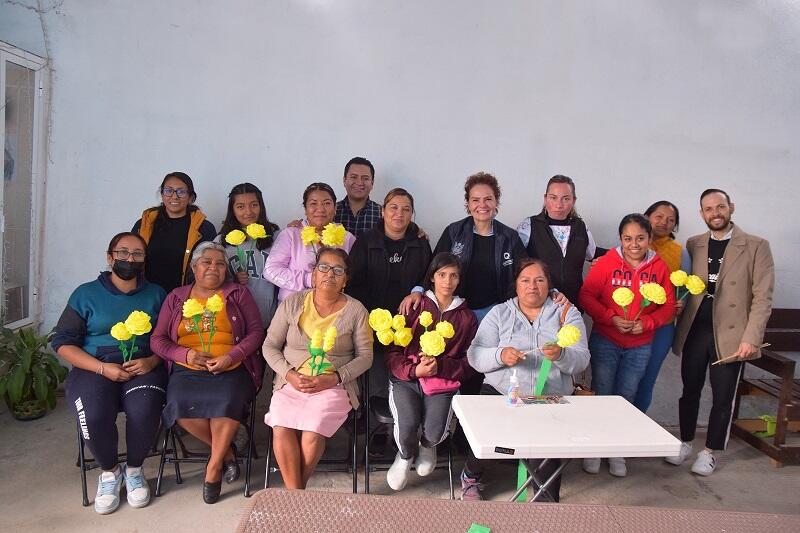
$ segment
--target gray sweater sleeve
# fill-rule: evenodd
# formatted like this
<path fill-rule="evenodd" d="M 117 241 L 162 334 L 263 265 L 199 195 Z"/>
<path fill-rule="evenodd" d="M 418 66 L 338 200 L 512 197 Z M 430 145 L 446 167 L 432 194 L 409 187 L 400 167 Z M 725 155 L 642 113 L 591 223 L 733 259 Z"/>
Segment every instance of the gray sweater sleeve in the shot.
<path fill-rule="evenodd" d="M 485 374 L 491 372 L 495 371 L 505 366 L 500 359 L 500 355 L 503 347 L 498 346 L 500 342 L 499 323 L 500 314 L 499 309 L 500 305 L 497 305 L 484 317 L 479 326 L 476 334 L 467 352 L 467 356 L 470 366 L 477 371 Z"/>

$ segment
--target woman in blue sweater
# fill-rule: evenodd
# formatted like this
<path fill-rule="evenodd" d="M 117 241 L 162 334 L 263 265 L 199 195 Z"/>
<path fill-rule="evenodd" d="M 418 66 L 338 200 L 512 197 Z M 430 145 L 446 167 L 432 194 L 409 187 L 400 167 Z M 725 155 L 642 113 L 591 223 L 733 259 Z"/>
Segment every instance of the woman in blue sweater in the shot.
<path fill-rule="evenodd" d="M 94 508 L 98 514 L 109 514 L 119 507 L 121 485 L 125 481 L 128 503 L 133 507 L 143 507 L 149 503 L 150 491 L 141 466 L 155 438 L 165 397 L 167 375 L 161 360 L 150 351 L 149 321 L 142 315 L 135 316 L 126 325 L 140 334 L 135 337 L 133 350 L 130 339 L 123 344 L 131 359 L 124 362 L 121 342 L 110 335 L 117 322 L 126 322 L 133 311 L 141 311 L 154 320 L 166 295 L 162 288 L 144 279 L 145 242 L 138 234 L 126 232 L 115 235 L 107 248 L 107 261 L 111 272 L 102 272 L 96 280 L 80 285 L 72 294 L 58 322 L 51 344 L 58 355 L 72 366 L 66 382 L 67 401 L 74 406 L 84 440 L 101 468 Z M 118 464 L 116 418 L 119 411 L 125 411 L 127 464 Z"/>

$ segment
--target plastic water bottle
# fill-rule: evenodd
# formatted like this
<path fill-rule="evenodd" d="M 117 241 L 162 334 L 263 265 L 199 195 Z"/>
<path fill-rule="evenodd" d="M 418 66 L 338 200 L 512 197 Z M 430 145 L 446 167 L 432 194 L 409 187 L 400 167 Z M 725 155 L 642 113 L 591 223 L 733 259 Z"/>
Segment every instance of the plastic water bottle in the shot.
<path fill-rule="evenodd" d="M 516 374 L 516 369 L 512 369 L 512 375 L 509 381 L 509 385 L 507 393 L 507 404 L 511 406 L 519 406 L 521 403 L 519 388 L 519 381 Z"/>

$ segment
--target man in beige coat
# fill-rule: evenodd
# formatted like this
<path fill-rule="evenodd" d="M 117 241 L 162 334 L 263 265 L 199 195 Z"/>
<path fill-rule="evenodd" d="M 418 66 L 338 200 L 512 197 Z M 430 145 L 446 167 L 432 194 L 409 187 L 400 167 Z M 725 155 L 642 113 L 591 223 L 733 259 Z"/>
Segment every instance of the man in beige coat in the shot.
<path fill-rule="evenodd" d="M 681 369 L 683 393 L 679 401 L 679 414 L 682 445 L 679 456 L 665 458 L 670 463 L 678 466 L 690 456 L 695 435 L 701 393 L 708 368 L 713 397 L 705 448 L 699 452 L 691 470 L 697 474 L 707 476 L 715 470 L 714 451 L 726 449 L 731 422 L 734 398 L 745 360 L 758 358 L 766 324 L 771 312 L 774 281 L 774 265 L 769 244 L 765 239 L 745 233 L 730 220 L 735 208 L 727 193 L 718 189 L 708 189 L 701 194 L 701 215 L 710 232 L 688 238 L 686 248 L 692 259 L 692 271 L 708 284 L 705 294 L 689 297 L 677 327 L 673 348 L 674 353 L 682 356 Z M 722 364 L 711 364 L 724 358 Z"/>

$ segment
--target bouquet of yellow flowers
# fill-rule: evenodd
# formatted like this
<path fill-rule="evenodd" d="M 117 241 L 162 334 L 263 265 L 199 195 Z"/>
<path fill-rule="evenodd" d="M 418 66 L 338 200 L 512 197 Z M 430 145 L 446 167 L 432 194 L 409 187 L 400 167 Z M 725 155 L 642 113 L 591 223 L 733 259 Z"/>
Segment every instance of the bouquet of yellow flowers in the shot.
<path fill-rule="evenodd" d="M 130 361 L 135 353 L 139 350 L 135 344 L 136 336 L 143 335 L 148 333 L 152 330 L 151 317 L 143 311 L 133 310 L 124 322 L 118 322 L 111 328 L 110 333 L 113 338 L 119 341 L 119 347 L 123 357 L 123 363 Z M 130 339 L 130 347 L 125 343 Z"/>
<path fill-rule="evenodd" d="M 446 321 L 441 321 L 437 323 L 433 330 L 427 330 L 433 324 L 433 319 L 431 313 L 427 311 L 423 311 L 420 315 L 418 321 L 425 328 L 425 332 L 421 335 L 419 341 L 422 352 L 421 356 L 436 357 L 444 352 L 446 339 L 452 338 L 455 334 L 454 328 L 450 322 Z"/>
<path fill-rule="evenodd" d="M 343 225 L 331 222 L 325 226 L 320 235 L 314 226 L 304 226 L 300 235 L 302 241 L 305 246 L 312 246 L 316 252 L 316 245 L 320 243 L 324 246 L 333 247 L 343 247 L 347 233 Z"/>
<path fill-rule="evenodd" d="M 405 327 L 405 317 L 398 314 L 393 317 L 389 311 L 381 308 L 376 308 L 370 312 L 368 321 L 371 328 L 376 332 L 376 336 L 378 340 L 382 345 L 387 346 L 393 343 L 399 346 L 404 347 L 408 346 L 412 338 L 412 332 L 410 328 Z"/>
<path fill-rule="evenodd" d="M 699 295 L 705 291 L 706 285 L 700 277 L 693 274 L 688 276 L 686 272 L 678 270 L 671 273 L 670 278 L 671 281 L 676 288 L 676 299 L 679 301 L 685 298 L 688 294 Z M 684 287 L 685 291 L 680 295 L 680 287 Z"/>
<path fill-rule="evenodd" d="M 242 271 L 246 269 L 246 261 L 244 252 L 241 246 L 249 235 L 252 240 L 249 250 L 253 250 L 257 239 L 269 237 L 263 225 L 256 223 L 251 223 L 245 227 L 245 232 L 237 229 L 230 231 L 225 237 L 225 242 L 236 247 L 237 255 L 239 262 L 239 270 Z"/>
<path fill-rule="evenodd" d="M 215 319 L 218 312 L 222 310 L 224 306 L 224 302 L 222 298 L 219 294 L 215 294 L 207 299 L 205 306 L 196 299 L 191 297 L 184 302 L 182 309 L 183 316 L 191 320 L 193 324 L 191 331 L 197 332 L 202 351 L 207 353 L 211 348 L 211 342 L 216 331 L 215 326 Z M 208 348 L 204 343 L 200 323 L 205 317 L 208 321 L 209 327 Z"/>
<path fill-rule="evenodd" d="M 311 376 L 318 376 L 323 374 L 333 366 L 326 358 L 326 353 L 333 348 L 338 333 L 336 328 L 332 326 L 327 328 L 324 334 L 319 329 L 315 329 L 311 336 L 308 349 L 311 356 L 309 360 L 309 366 L 311 369 Z"/>

